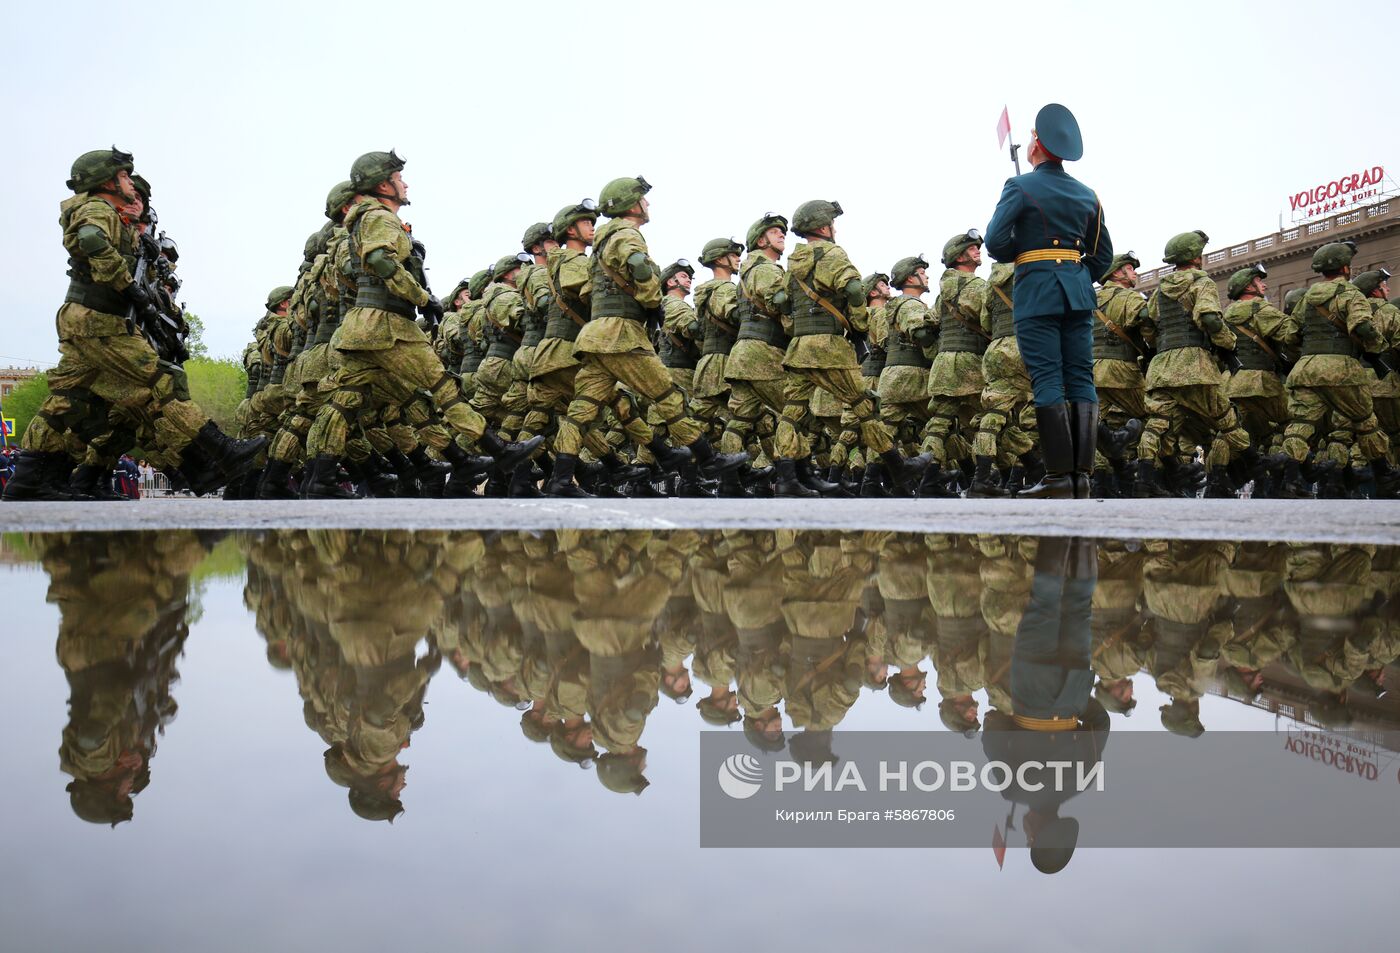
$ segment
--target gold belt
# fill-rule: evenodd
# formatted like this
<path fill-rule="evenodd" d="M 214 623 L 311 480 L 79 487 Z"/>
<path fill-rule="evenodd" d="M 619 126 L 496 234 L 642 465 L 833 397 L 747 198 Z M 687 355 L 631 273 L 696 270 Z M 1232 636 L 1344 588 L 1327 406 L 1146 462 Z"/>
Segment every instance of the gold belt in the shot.
<path fill-rule="evenodd" d="M 1032 262 L 1043 261 L 1054 261 L 1059 262 L 1066 261 L 1079 262 L 1083 256 L 1079 251 L 1064 249 L 1038 249 L 1018 254 L 1015 259 L 1015 264 L 1020 265 Z"/>
<path fill-rule="evenodd" d="M 1074 717 L 1033 718 L 1029 716 L 1013 715 L 1013 722 L 1019 727 L 1027 730 L 1049 732 L 1069 730 L 1076 730 L 1079 726 L 1079 720 Z"/>

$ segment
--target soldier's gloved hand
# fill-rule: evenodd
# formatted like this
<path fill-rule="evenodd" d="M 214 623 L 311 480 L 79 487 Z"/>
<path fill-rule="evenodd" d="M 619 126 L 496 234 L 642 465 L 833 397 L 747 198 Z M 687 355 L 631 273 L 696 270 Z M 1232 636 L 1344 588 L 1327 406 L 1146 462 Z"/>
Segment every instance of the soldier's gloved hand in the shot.
<path fill-rule="evenodd" d="M 936 343 L 937 337 L 936 329 L 928 325 L 924 325 L 914 329 L 911 333 L 910 336 L 914 343 L 921 348 L 930 346 Z"/>
<path fill-rule="evenodd" d="M 138 282 L 132 282 L 127 288 L 125 293 L 129 301 L 135 306 L 138 311 L 146 311 L 154 308 L 154 300 L 148 287 Z"/>
<path fill-rule="evenodd" d="M 848 304 L 853 307 L 865 304 L 866 298 L 862 280 L 853 278 L 847 284 L 844 289 Z"/>
<path fill-rule="evenodd" d="M 430 293 L 427 302 L 419 307 L 419 313 L 433 325 L 437 324 L 443 317 L 444 311 L 439 299 L 434 295 Z"/>
<path fill-rule="evenodd" d="M 416 238 L 411 238 L 411 254 L 416 257 L 421 261 L 426 261 L 426 249 L 424 244 Z"/>

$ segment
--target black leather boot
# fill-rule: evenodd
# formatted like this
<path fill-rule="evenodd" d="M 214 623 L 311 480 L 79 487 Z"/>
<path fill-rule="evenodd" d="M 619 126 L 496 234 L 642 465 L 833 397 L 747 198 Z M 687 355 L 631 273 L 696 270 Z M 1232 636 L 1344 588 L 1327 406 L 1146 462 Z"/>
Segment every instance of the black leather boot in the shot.
<path fill-rule="evenodd" d="M 452 463 L 434 460 L 427 455 L 425 448 L 418 446 L 406 456 L 413 467 L 424 497 L 441 498 L 444 493 L 444 486 L 446 481 L 456 468 Z M 455 441 L 448 446 L 456 449 Z M 445 457 L 451 451 L 443 450 Z"/>
<path fill-rule="evenodd" d="M 1215 466 L 1210 468 L 1205 493 L 1205 498 L 1220 499 L 1234 499 L 1237 493 L 1235 485 L 1230 476 L 1228 468 L 1224 466 Z"/>
<path fill-rule="evenodd" d="M 192 442 L 230 478 L 244 474 L 254 466 L 256 459 L 267 447 L 268 439 L 265 435 L 246 440 L 234 440 L 223 433 L 213 421 L 209 421 L 200 430 Z"/>
<path fill-rule="evenodd" d="M 127 500 L 127 497 L 114 491 L 111 486 L 111 468 L 94 464 L 85 464 L 73 469 L 69 482 L 70 490 L 80 498 L 84 497 L 99 501 L 108 501 Z"/>
<path fill-rule="evenodd" d="M 1138 467 L 1133 494 L 1135 498 L 1170 498 L 1177 495 L 1166 485 L 1162 471 L 1151 460 L 1141 458 L 1137 461 Z"/>
<path fill-rule="evenodd" d="M 1004 497 L 1006 494 L 998 478 L 994 474 L 992 457 L 978 456 L 975 459 L 975 469 L 972 483 L 967 494 L 969 498 L 993 498 Z"/>
<path fill-rule="evenodd" d="M 539 498 L 544 496 L 536 482 L 534 468 L 529 463 L 518 466 L 512 473 L 508 494 L 512 498 Z"/>
<path fill-rule="evenodd" d="M 928 453 L 905 459 L 895 448 L 880 454 L 880 459 L 884 463 L 887 476 L 895 485 L 903 489 L 907 493 L 918 487 L 925 473 L 933 463 L 932 455 Z"/>
<path fill-rule="evenodd" d="M 296 495 L 292 490 L 289 483 L 291 468 L 291 463 L 284 461 L 270 459 L 262 475 L 257 491 L 256 498 L 264 500 L 282 500 L 295 499 Z"/>
<path fill-rule="evenodd" d="M 775 470 L 774 493 L 775 497 L 794 498 L 814 498 L 820 495 L 817 491 L 803 484 L 798 477 L 796 471 L 796 461 L 789 459 L 780 459 L 775 461 Z"/>
<path fill-rule="evenodd" d="M 810 458 L 795 460 L 795 471 L 800 482 L 805 486 L 823 496 L 830 495 L 840 489 L 840 484 L 829 482 L 821 477 Z"/>
<path fill-rule="evenodd" d="M 453 499 L 460 499 L 480 496 L 476 489 L 488 471 L 498 476 L 499 472 L 492 469 L 493 457 L 470 455 L 453 440 L 442 451 L 452 474 L 441 487 L 439 494 L 442 498 Z M 418 482 L 418 469 L 415 465 L 414 472 L 415 483 Z"/>
<path fill-rule="evenodd" d="M 552 473 L 544 489 L 545 496 L 561 498 L 592 498 L 592 494 L 585 491 L 574 482 L 574 474 L 578 461 L 577 456 L 568 454 L 556 454 Z"/>
<path fill-rule="evenodd" d="M 71 459 L 64 453 L 41 453 L 36 451 L 22 450 L 15 460 L 16 468 L 14 475 L 7 483 L 3 496 L 4 501 L 71 501 L 89 498 L 78 494 L 70 488 Z"/>
<path fill-rule="evenodd" d="M 495 465 L 499 470 L 509 473 L 522 463 L 545 442 L 544 436 L 536 436 L 522 442 L 507 443 L 494 433 L 487 430 L 478 441 L 478 445 L 489 455 L 494 458 Z"/>
<path fill-rule="evenodd" d="M 1103 499 L 1115 499 L 1120 497 L 1116 476 L 1112 470 L 1105 468 L 1096 468 L 1092 473 L 1090 492 L 1092 498 Z"/>
<path fill-rule="evenodd" d="M 1076 499 L 1089 499 L 1091 494 L 1091 474 L 1093 470 L 1095 451 L 1099 426 L 1099 406 L 1097 402 L 1072 402 L 1068 404 L 1074 449 L 1074 494 Z"/>
<path fill-rule="evenodd" d="M 309 461 L 307 467 L 307 474 L 303 482 L 303 497 L 307 499 L 355 499 L 354 495 L 340 486 L 340 467 L 336 458 L 321 454 Z"/>
<path fill-rule="evenodd" d="M 958 471 L 943 471 L 935 461 L 929 465 L 924 471 L 915 492 L 915 496 L 919 498 L 959 498 L 959 493 L 956 488 L 957 484 Z"/>
<path fill-rule="evenodd" d="M 688 447 L 702 476 L 710 478 L 718 478 L 728 471 L 736 471 L 748 463 L 750 458 L 746 452 L 731 454 L 716 454 L 705 437 L 701 436 Z"/>
<path fill-rule="evenodd" d="M 1046 473 L 1036 485 L 1018 493 L 1018 499 L 1072 499 L 1075 495 L 1075 473 L 1076 459 L 1068 404 L 1036 406 L 1037 425 Z"/>
<path fill-rule="evenodd" d="M 884 483 L 884 468 L 881 462 L 875 461 L 867 464 L 865 468 L 859 494 L 861 498 L 889 498 L 890 494 Z"/>
<path fill-rule="evenodd" d="M 666 443 L 664 439 L 655 435 L 647 445 L 660 467 L 664 470 L 674 472 L 694 458 L 691 448 L 675 448 Z"/>
<path fill-rule="evenodd" d="M 1314 495 L 1311 482 L 1302 476 L 1300 462 L 1290 456 L 1284 461 L 1281 479 L 1277 491 L 1277 497 L 1287 499 L 1312 499 Z"/>

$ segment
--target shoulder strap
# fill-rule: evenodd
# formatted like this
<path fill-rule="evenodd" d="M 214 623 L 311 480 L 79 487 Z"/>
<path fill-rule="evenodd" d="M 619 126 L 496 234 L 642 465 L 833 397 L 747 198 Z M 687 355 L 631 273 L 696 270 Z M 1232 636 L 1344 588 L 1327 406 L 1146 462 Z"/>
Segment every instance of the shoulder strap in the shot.
<path fill-rule="evenodd" d="M 957 286 L 948 309 L 949 314 L 967 329 L 972 331 L 986 340 L 991 342 L 991 336 L 978 324 L 974 324 L 962 315 L 959 303 L 962 290 L 972 279 L 960 276 L 957 280 Z"/>
<path fill-rule="evenodd" d="M 1009 310 L 1014 308 L 1011 300 L 1002 289 L 999 285 L 990 285 L 993 291 Z"/>
<path fill-rule="evenodd" d="M 835 318 L 848 331 L 853 330 L 846 317 L 827 300 L 816 293 L 810 286 L 793 272 L 792 277 L 804 294 Z"/>
<path fill-rule="evenodd" d="M 552 269 L 547 266 L 545 268 L 546 278 L 553 298 L 563 312 L 581 328 L 585 326 L 587 322 L 572 308 L 558 290 Z"/>
<path fill-rule="evenodd" d="M 1104 311 L 1100 308 L 1094 308 L 1094 314 L 1104 325 L 1108 329 L 1140 355 L 1143 355 L 1143 351 L 1120 326 L 1107 317 Z"/>

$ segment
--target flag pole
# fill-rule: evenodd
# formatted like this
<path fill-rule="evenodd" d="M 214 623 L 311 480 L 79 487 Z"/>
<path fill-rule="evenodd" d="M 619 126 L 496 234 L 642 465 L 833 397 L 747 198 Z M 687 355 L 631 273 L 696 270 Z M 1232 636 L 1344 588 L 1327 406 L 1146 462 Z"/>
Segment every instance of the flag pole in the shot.
<path fill-rule="evenodd" d="M 1013 143 L 1010 147 L 1010 157 L 1014 165 L 1016 176 L 1021 176 L 1021 171 L 1019 163 L 1018 152 L 1022 145 Z"/>

